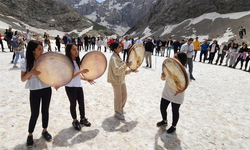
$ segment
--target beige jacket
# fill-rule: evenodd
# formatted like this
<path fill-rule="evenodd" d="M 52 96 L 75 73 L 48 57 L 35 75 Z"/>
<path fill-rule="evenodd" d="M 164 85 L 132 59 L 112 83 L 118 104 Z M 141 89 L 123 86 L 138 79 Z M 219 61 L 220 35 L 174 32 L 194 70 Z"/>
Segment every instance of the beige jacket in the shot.
<path fill-rule="evenodd" d="M 125 75 L 129 74 L 131 73 L 131 69 L 127 70 L 127 66 L 126 65 L 118 55 L 114 52 L 110 59 L 109 64 L 108 71 L 107 82 L 108 82 L 115 85 L 120 85 L 124 83 L 125 83 Z"/>

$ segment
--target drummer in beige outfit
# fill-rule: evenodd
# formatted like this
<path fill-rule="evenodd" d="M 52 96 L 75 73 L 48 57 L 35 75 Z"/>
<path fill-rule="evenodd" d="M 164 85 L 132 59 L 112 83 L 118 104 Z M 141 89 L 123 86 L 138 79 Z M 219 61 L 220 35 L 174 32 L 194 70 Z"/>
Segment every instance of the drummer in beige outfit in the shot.
<path fill-rule="evenodd" d="M 107 82 L 111 83 L 114 91 L 114 101 L 115 117 L 117 117 L 119 119 L 124 120 L 125 118 L 123 109 L 126 103 L 127 97 L 127 91 L 125 81 L 125 75 L 129 74 L 132 72 L 138 72 L 137 70 L 135 71 L 130 70 L 132 69 L 128 69 L 132 64 L 132 62 L 130 62 L 124 63 L 120 56 L 119 55 L 120 52 L 122 52 L 122 46 L 120 43 L 114 42 L 116 43 L 112 43 L 111 48 L 112 52 L 113 50 L 114 52 L 111 57 L 109 62 L 108 73 Z"/>

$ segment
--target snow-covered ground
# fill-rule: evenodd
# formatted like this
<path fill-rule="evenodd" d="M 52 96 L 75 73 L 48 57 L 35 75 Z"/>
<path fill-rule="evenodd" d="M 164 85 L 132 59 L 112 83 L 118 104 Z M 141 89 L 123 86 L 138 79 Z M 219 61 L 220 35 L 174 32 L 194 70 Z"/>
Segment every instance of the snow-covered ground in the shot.
<path fill-rule="evenodd" d="M 62 87 L 57 91 L 53 89 L 52 98 L 50 106 L 50 117 L 48 130 L 52 134 L 53 138 L 52 142 L 45 142 L 41 135 L 42 130 L 41 115 L 39 116 L 34 133 L 34 137 L 35 143 L 32 149 L 53 149 L 58 150 L 69 149 L 114 150 L 151 150 L 155 149 L 160 150 L 164 149 L 179 150 L 198 150 L 207 149 L 244 150 L 249 149 L 250 129 L 249 125 L 250 119 L 249 113 L 250 109 L 249 93 L 250 73 L 239 70 L 226 67 L 194 62 L 194 76 L 196 80 L 191 82 L 185 94 L 184 104 L 180 108 L 180 118 L 177 127 L 177 131 L 173 134 L 167 134 L 166 129 L 171 125 L 172 120 L 171 107 L 168 110 L 168 116 L 169 126 L 157 128 L 156 123 L 161 120 L 161 116 L 159 108 L 161 95 L 165 82 L 160 80 L 161 70 L 161 65 L 165 58 L 161 57 L 152 56 L 153 65 L 152 69 L 146 68 L 144 62 L 140 68 L 138 73 L 133 73 L 127 76 L 126 79 L 128 98 L 125 108 L 126 121 L 121 121 L 114 117 L 113 118 L 114 110 L 113 90 L 111 84 L 107 83 L 107 70 L 103 76 L 96 80 L 96 85 L 91 85 L 83 81 L 86 111 L 86 116 L 93 125 L 90 127 L 83 127 L 81 131 L 77 131 L 71 126 L 72 120 L 69 108 L 69 101 L 66 95 L 64 87 Z M 0 76 L 0 150 L 11 149 L 20 150 L 27 149 L 25 145 L 28 132 L 28 123 L 30 115 L 29 100 L 29 91 L 24 88 L 25 83 L 21 82 L 20 77 L 20 70 L 12 68 L 13 64 L 10 64 L 12 54 L 6 49 L 6 53 L 0 52 Z M 108 52 L 105 55 L 108 61 L 112 53 Z M 79 56 L 83 57 L 85 52 L 81 51 Z"/>

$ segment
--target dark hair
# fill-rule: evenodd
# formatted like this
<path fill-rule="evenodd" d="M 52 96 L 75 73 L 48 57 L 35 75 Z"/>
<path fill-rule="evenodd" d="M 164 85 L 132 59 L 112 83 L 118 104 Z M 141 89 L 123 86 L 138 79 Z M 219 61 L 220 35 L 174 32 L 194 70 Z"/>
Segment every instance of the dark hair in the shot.
<path fill-rule="evenodd" d="M 180 52 L 178 53 L 177 53 L 179 61 L 180 61 L 183 66 L 185 66 L 187 62 L 187 57 L 186 53 Z"/>
<path fill-rule="evenodd" d="M 73 65 L 74 65 L 71 55 L 71 52 L 70 52 L 73 46 L 77 46 L 74 44 L 68 43 L 70 44 L 67 44 L 65 51 L 65 55 L 71 60 Z M 79 68 L 80 68 L 80 59 L 79 54 L 76 58 L 76 62 Z"/>
<path fill-rule="evenodd" d="M 116 42 L 115 42 L 110 45 L 112 46 L 110 46 L 112 51 L 113 51 L 118 47 L 120 43 Z"/>
<path fill-rule="evenodd" d="M 34 54 L 35 53 L 33 53 L 38 46 L 39 45 L 43 46 L 41 42 L 35 40 L 31 40 L 28 44 L 26 52 L 26 57 L 27 63 L 26 68 L 26 72 L 28 72 L 33 68 L 35 59 Z"/>
<path fill-rule="evenodd" d="M 193 38 L 189 38 L 188 41 L 194 41 L 194 39 Z"/>
<path fill-rule="evenodd" d="M 238 43 L 234 43 L 233 47 L 235 48 L 238 48 Z M 236 46 L 237 47 L 235 47 L 235 46 Z"/>

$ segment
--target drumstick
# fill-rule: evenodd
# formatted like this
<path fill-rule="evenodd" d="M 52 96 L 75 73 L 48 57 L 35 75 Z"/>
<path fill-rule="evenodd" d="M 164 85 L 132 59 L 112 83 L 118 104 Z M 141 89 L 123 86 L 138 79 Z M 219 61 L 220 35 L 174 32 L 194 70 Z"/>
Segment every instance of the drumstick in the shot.
<path fill-rule="evenodd" d="M 181 91 L 180 88 L 181 84 L 180 86 L 180 81 L 178 77 L 176 75 L 172 74 L 170 70 L 165 66 L 165 65 L 164 63 L 164 67 L 167 71 L 169 75 L 169 77 L 173 79 L 176 86 L 177 86 L 177 90 L 180 91 Z"/>

